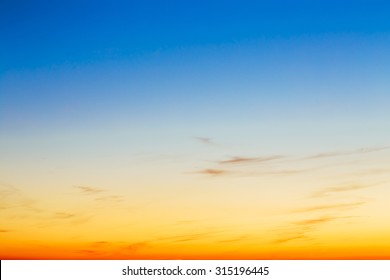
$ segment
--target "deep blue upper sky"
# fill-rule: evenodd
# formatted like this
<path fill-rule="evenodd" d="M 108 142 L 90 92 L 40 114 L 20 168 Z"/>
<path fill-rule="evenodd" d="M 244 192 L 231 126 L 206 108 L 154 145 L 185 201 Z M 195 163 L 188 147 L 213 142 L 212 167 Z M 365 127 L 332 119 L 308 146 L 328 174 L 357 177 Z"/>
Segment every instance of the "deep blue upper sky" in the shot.
<path fill-rule="evenodd" d="M 56 155 L 61 154 L 66 158 L 71 151 L 92 147 L 91 154 L 118 146 L 118 141 L 127 149 L 154 151 L 161 154 L 185 149 L 180 140 L 198 136 L 237 143 L 254 153 L 287 151 L 291 155 L 298 150 L 349 150 L 353 147 L 387 146 L 390 141 L 389 87 L 390 65 L 390 2 L 368 1 L 244 1 L 81 1 L 32 1 L 4 0 L 0 3 L 0 134 L 0 148 L 5 166 L 18 154 L 23 161 L 30 150 L 33 155 L 50 154 L 56 162 Z"/>
<path fill-rule="evenodd" d="M 118 60 L 130 58 L 156 51 L 181 49 L 194 46 L 226 44 L 250 40 L 263 40 L 304 36 L 316 36 L 324 34 L 362 34 L 387 33 L 390 29 L 390 2 L 366 1 L 250 1 L 245 0 L 235 1 L 44 1 L 2 0 L 0 4 L 0 33 L 1 37 L 0 54 L 0 73 L 21 69 L 33 69 L 65 64 L 80 64 L 111 59 Z"/>

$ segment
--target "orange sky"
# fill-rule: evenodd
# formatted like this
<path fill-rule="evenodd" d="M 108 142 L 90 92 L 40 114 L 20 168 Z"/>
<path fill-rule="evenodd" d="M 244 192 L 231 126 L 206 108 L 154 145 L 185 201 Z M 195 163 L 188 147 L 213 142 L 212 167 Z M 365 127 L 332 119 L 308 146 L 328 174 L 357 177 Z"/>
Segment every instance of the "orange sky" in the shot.
<path fill-rule="evenodd" d="M 390 255 L 390 214 L 388 202 L 389 192 L 388 185 L 389 171 L 385 168 L 390 151 L 388 147 L 372 147 L 338 151 L 327 151 L 304 155 L 262 156 L 250 157 L 238 156 L 191 163 L 195 167 L 178 168 L 178 162 L 183 161 L 183 166 L 189 165 L 188 159 L 141 156 L 137 157 L 124 169 L 96 173 L 90 179 L 93 184 L 84 184 L 87 172 L 77 175 L 73 169 L 60 169 L 49 172 L 42 176 L 41 166 L 30 166 L 29 170 L 16 171 L 26 176 L 14 178 L 15 184 L 1 182 L 0 216 L 2 221 L 0 245 L 2 259 L 388 259 Z M 221 149 L 220 144 L 201 143 L 196 139 L 188 139 L 201 147 L 206 158 L 209 151 Z M 105 176 L 112 181 L 109 185 L 103 181 Z M 72 180 L 67 176 L 73 172 Z"/>

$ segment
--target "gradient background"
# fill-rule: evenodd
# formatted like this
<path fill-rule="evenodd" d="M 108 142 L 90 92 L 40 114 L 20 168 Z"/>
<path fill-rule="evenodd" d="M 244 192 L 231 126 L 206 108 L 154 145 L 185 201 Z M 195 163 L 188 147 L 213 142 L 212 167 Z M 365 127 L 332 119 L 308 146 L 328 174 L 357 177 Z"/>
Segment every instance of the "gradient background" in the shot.
<path fill-rule="evenodd" d="M 390 259 L 390 4 L 384 1 L 44 1 L 2 0 L 0 6 L 0 259 Z"/>

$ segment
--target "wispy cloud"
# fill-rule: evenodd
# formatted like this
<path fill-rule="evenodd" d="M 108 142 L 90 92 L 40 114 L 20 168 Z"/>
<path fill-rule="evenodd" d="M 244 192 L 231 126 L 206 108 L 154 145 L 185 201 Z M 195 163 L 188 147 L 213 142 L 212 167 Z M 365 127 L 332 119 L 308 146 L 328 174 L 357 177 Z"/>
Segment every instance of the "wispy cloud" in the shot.
<path fill-rule="evenodd" d="M 79 225 L 85 223 L 91 219 L 95 214 L 82 211 L 71 212 L 65 211 L 56 211 L 50 210 L 44 207 L 38 206 L 39 200 L 32 199 L 25 195 L 23 191 L 15 187 L 2 185 L 0 188 L 0 210 L 10 210 L 7 215 L 12 219 L 17 220 L 31 220 L 36 228 L 43 228 L 66 224 L 71 225 Z"/>
<path fill-rule="evenodd" d="M 196 233 L 194 234 L 189 234 L 179 235 L 172 237 L 170 237 L 171 240 L 172 238 L 174 242 L 186 242 L 193 241 L 197 240 L 202 239 L 209 236 L 211 234 L 209 233 Z"/>
<path fill-rule="evenodd" d="M 77 250 L 76 253 L 89 256 L 90 257 L 101 257 L 105 255 L 106 253 L 107 252 L 103 252 L 99 250 L 95 250 L 81 249 L 82 250 Z"/>
<path fill-rule="evenodd" d="M 317 191 L 312 194 L 311 197 L 322 197 L 334 194 L 345 192 L 355 191 L 358 190 L 367 188 L 370 186 L 364 185 L 346 185 L 348 186 L 343 186 L 331 187 L 325 188 Z"/>
<path fill-rule="evenodd" d="M 269 170 L 254 172 L 248 174 L 257 175 L 292 175 L 302 173 L 306 171 L 307 170 L 289 169 L 286 169 L 282 170 Z"/>
<path fill-rule="evenodd" d="M 390 148 L 390 146 L 384 146 L 380 147 L 374 147 L 360 148 L 355 150 L 343 151 L 337 151 L 320 153 L 305 157 L 304 159 L 318 159 L 334 157 L 343 156 L 356 155 L 370 153 L 382 151 L 387 150 Z"/>
<path fill-rule="evenodd" d="M 343 216 L 320 216 L 315 218 L 299 220 L 291 223 L 285 227 L 280 230 L 280 236 L 276 239 L 274 241 L 275 244 L 279 244 L 297 240 L 310 240 L 314 239 L 309 235 L 320 228 L 319 227 L 325 224 L 330 223 L 336 220 L 348 218 L 352 218 L 352 216 Z"/>
<path fill-rule="evenodd" d="M 361 170 L 357 172 L 352 173 L 351 175 L 360 177 L 361 176 L 379 175 L 386 174 L 390 174 L 390 169 L 388 168 L 372 168 L 374 169 L 362 170 Z"/>
<path fill-rule="evenodd" d="M 99 258 L 105 256 L 113 255 L 117 256 L 119 255 L 124 257 L 127 256 L 132 256 L 139 251 L 143 249 L 151 246 L 150 242 L 144 241 L 146 242 L 136 242 L 132 243 L 126 242 L 117 242 L 101 241 L 97 241 L 84 245 L 86 246 L 82 249 L 75 251 L 80 254 L 92 257 L 97 257 Z"/>
<path fill-rule="evenodd" d="M 156 238 L 156 239 L 152 241 L 158 242 L 165 241 L 170 243 L 173 242 L 173 243 L 180 242 L 189 242 L 198 240 L 212 237 L 225 231 L 226 230 L 216 229 L 218 230 L 213 230 L 209 229 L 211 230 L 200 231 L 195 233 L 187 233 L 176 235 L 169 236 Z"/>
<path fill-rule="evenodd" d="M 18 188 L 13 186 L 13 185 L 1 183 L 0 186 L 0 210 L 5 210 L 17 208 L 27 211 L 31 213 L 38 213 L 43 210 L 36 206 L 36 200 L 31 198 L 27 196 Z"/>
<path fill-rule="evenodd" d="M 276 160 L 280 159 L 285 158 L 285 156 L 277 155 L 272 155 L 274 156 L 256 157 L 244 157 L 238 156 L 230 157 L 232 158 L 226 160 L 222 160 L 218 161 L 219 164 L 226 165 L 243 164 L 258 163 L 262 163 Z"/>
<path fill-rule="evenodd" d="M 103 196 L 97 197 L 96 196 L 95 201 L 108 202 L 117 203 L 125 201 L 125 197 L 121 195 L 106 195 L 108 196 Z"/>
<path fill-rule="evenodd" d="M 323 217 L 320 217 L 312 219 L 307 219 L 299 221 L 292 223 L 293 225 L 302 226 L 310 226 L 317 225 L 330 222 L 335 220 L 338 219 L 344 218 L 346 217 L 336 216 L 327 216 Z"/>
<path fill-rule="evenodd" d="M 134 243 L 123 246 L 122 249 L 124 249 L 129 251 L 134 252 L 138 251 L 142 249 L 150 246 L 150 243 L 148 242 L 136 242 L 138 243 Z"/>
<path fill-rule="evenodd" d="M 194 139 L 203 144 L 208 145 L 214 145 L 214 143 L 211 138 L 203 137 L 193 137 Z"/>
<path fill-rule="evenodd" d="M 95 215 L 93 214 L 82 214 L 78 216 L 76 216 L 70 220 L 71 224 L 74 225 L 81 225 L 86 223 L 90 221 Z"/>
<path fill-rule="evenodd" d="M 0 228 L 0 233 L 7 233 L 11 232 L 11 230 L 1 229 Z"/>
<path fill-rule="evenodd" d="M 54 216 L 53 217 L 53 218 L 58 219 L 72 219 L 76 217 L 77 217 L 77 215 L 72 213 L 62 212 L 56 212 Z"/>
<path fill-rule="evenodd" d="M 311 212 L 327 210 L 339 210 L 356 208 L 356 207 L 364 205 L 367 202 L 363 201 L 357 201 L 359 202 L 343 203 L 337 203 L 321 205 L 308 207 L 297 209 L 290 212 L 294 213 Z"/>
<path fill-rule="evenodd" d="M 246 235 L 242 235 L 244 236 L 235 237 L 237 238 L 228 239 L 220 240 L 216 242 L 223 243 L 231 243 L 240 242 L 240 241 L 248 239 L 248 236 Z"/>
<path fill-rule="evenodd" d="M 105 191 L 106 190 L 104 190 L 100 188 L 93 187 L 87 186 L 75 186 L 73 187 L 79 190 L 84 194 L 92 195 L 93 194 L 98 194 Z"/>
<path fill-rule="evenodd" d="M 304 172 L 305 170 L 286 169 L 276 170 L 251 171 L 247 170 L 233 170 L 235 171 L 230 170 L 215 168 L 207 168 L 209 169 L 204 169 L 199 171 L 193 172 L 192 173 L 202 174 L 212 176 L 223 176 L 230 175 L 250 177 L 261 176 L 268 176 L 277 175 L 281 176 L 298 174 Z"/>
<path fill-rule="evenodd" d="M 284 243 L 295 240 L 300 239 L 308 239 L 308 237 L 304 234 L 296 234 L 298 235 L 293 235 L 286 237 L 282 237 L 275 240 L 274 239 L 274 244 L 279 244 Z"/>
<path fill-rule="evenodd" d="M 44 227 L 42 228 L 50 227 L 67 224 L 67 225 L 71 225 L 76 226 L 84 224 L 90 221 L 95 215 L 95 213 L 81 212 L 82 211 L 72 212 L 52 212 L 46 211 L 48 212 L 46 216 L 42 216 L 39 221 L 41 222 L 36 226 L 40 227 Z"/>
<path fill-rule="evenodd" d="M 215 165 L 194 173 L 204 174 L 212 176 L 218 176 L 231 174 L 241 176 L 255 176 L 272 175 L 276 176 L 283 175 L 291 175 L 306 172 L 313 172 L 323 168 L 334 167 L 336 163 L 330 166 L 316 167 L 307 167 L 300 169 L 294 169 L 290 167 L 295 163 L 309 160 L 356 155 L 383 151 L 390 149 L 390 146 L 383 146 L 381 147 L 374 147 L 362 148 L 346 151 L 336 151 L 319 153 L 307 156 L 296 156 L 277 154 L 265 156 L 234 156 L 214 161 Z M 347 191 L 347 189 L 327 189 L 327 193 Z M 387 171 L 382 169 L 377 172 L 385 172 Z M 208 138 L 203 139 L 201 140 L 208 142 Z M 225 169 L 229 167 L 229 171 Z"/>
<path fill-rule="evenodd" d="M 97 242 L 93 242 L 89 245 L 92 247 L 106 247 L 111 245 L 111 242 L 105 241 L 95 241 Z"/>
<path fill-rule="evenodd" d="M 201 170 L 195 173 L 203 174 L 207 175 L 216 176 L 226 175 L 230 173 L 229 171 L 221 169 L 205 169 Z"/>

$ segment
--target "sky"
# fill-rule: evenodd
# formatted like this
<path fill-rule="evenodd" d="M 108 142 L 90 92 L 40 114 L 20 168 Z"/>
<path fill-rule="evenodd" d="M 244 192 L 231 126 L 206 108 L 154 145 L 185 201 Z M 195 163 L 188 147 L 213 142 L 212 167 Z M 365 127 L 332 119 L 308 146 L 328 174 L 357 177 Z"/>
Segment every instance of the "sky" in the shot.
<path fill-rule="evenodd" d="M 390 110 L 390 18 L 390 4 L 382 1 L 164 1 L 5 1 L 0 2 L 0 259 L 390 259 Z"/>

